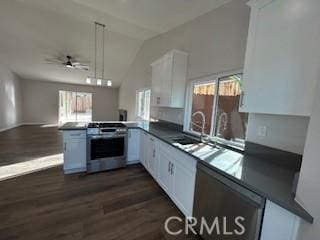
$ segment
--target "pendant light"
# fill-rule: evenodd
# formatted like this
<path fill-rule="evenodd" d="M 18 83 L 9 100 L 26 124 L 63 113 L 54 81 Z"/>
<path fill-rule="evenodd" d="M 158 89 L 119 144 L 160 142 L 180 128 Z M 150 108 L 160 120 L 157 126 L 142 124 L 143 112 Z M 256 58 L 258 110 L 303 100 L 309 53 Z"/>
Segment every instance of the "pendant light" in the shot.
<path fill-rule="evenodd" d="M 97 22 L 95 22 L 95 35 L 94 58 L 95 56 L 94 65 L 95 65 L 94 70 L 94 77 L 87 76 L 86 83 L 89 84 L 95 83 L 96 85 L 101 86 L 106 86 L 111 87 L 112 85 L 112 80 L 108 79 L 105 79 L 104 76 L 105 68 L 104 70 L 105 64 L 105 25 Z M 97 32 L 98 28 L 102 28 L 102 69 L 101 78 L 97 77 Z"/>

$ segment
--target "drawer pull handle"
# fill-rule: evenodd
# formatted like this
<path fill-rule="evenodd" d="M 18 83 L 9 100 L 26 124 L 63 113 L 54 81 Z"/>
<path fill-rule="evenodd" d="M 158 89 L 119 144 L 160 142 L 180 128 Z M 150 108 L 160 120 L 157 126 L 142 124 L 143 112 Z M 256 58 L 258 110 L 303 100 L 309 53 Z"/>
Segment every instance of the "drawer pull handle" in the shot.
<path fill-rule="evenodd" d="M 244 105 L 244 95 L 245 95 L 243 91 L 242 92 L 240 96 L 240 107 L 243 107 Z"/>
<path fill-rule="evenodd" d="M 172 164 L 171 167 L 171 175 L 174 175 L 174 164 Z"/>

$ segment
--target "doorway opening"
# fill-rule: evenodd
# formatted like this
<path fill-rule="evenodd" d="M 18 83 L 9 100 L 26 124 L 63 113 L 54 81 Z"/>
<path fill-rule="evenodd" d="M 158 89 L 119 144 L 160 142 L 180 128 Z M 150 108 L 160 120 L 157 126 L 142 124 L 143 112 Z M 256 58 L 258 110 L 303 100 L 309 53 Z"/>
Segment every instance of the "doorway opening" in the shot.
<path fill-rule="evenodd" d="M 59 91 L 59 124 L 65 123 L 68 122 L 88 122 L 92 121 L 92 93 L 79 92 L 67 91 Z"/>

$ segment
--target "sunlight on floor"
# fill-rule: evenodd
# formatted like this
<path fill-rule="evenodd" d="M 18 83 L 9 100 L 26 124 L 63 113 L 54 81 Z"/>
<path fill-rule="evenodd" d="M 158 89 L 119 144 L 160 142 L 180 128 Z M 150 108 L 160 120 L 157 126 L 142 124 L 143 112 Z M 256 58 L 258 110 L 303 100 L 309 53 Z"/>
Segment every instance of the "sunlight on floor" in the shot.
<path fill-rule="evenodd" d="M 38 171 L 64 164 L 63 163 L 63 154 L 55 154 L 57 155 L 53 155 L 40 158 L 32 160 L 25 162 L 18 163 L 0 167 L 0 181 L 11 178 L 19 176 Z"/>
<path fill-rule="evenodd" d="M 39 126 L 42 128 L 48 128 L 55 127 L 59 127 L 59 125 L 57 124 L 47 124 Z"/>

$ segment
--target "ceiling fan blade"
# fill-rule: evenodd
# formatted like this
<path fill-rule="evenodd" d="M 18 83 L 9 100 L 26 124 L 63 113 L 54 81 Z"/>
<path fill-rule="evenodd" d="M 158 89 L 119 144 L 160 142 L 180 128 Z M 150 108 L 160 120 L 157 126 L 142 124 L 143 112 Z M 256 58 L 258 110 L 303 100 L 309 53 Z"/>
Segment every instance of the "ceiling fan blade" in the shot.
<path fill-rule="evenodd" d="M 72 63 L 76 65 L 83 64 L 81 65 L 86 65 L 90 63 L 90 61 L 80 60 L 76 59 L 78 60 L 74 60 Z"/>
<path fill-rule="evenodd" d="M 74 65 L 73 64 L 74 68 L 81 70 L 89 70 L 89 67 L 85 65 L 79 64 L 78 65 Z"/>
<path fill-rule="evenodd" d="M 64 61 L 63 61 L 56 59 L 46 59 L 45 61 L 49 63 L 57 63 L 64 64 Z"/>

